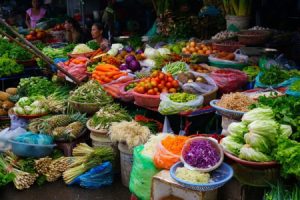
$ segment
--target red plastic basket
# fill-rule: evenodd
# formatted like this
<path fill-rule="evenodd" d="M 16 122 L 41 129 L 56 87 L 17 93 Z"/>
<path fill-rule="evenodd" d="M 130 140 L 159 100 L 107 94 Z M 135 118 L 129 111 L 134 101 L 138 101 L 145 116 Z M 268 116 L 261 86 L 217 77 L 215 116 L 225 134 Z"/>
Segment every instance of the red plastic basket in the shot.
<path fill-rule="evenodd" d="M 128 91 L 125 91 L 125 89 L 129 84 L 134 82 L 138 82 L 140 80 L 133 80 L 135 81 L 131 81 L 124 84 L 120 87 L 120 99 L 125 102 L 130 102 L 134 101 L 134 98 L 133 89 Z"/>
<path fill-rule="evenodd" d="M 160 95 L 154 95 L 140 94 L 133 91 L 134 99 L 136 104 L 143 107 L 157 108 L 159 106 L 160 102 Z"/>
<path fill-rule="evenodd" d="M 221 42 L 213 43 L 213 48 L 220 51 L 229 52 L 233 52 L 240 48 L 244 46 L 245 45 L 240 44 L 239 42 L 233 41 L 224 41 L 226 42 Z"/>

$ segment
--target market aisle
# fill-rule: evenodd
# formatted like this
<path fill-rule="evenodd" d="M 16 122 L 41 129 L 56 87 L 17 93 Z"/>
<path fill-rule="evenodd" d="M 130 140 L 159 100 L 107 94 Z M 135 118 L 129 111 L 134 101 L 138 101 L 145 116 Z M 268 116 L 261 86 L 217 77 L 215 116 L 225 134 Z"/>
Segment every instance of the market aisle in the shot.
<path fill-rule="evenodd" d="M 71 187 L 66 186 L 63 181 L 57 181 L 53 183 L 48 183 L 40 187 L 36 185 L 32 186 L 29 190 L 18 191 L 11 185 L 4 187 L 0 189 L 0 200 L 21 200 L 19 199 L 27 200 L 41 200 L 39 199 L 48 200 L 107 200 L 130 200 L 130 193 L 128 189 L 122 185 L 121 181 L 120 179 L 115 182 L 112 186 L 94 190 L 81 188 L 77 186 Z"/>

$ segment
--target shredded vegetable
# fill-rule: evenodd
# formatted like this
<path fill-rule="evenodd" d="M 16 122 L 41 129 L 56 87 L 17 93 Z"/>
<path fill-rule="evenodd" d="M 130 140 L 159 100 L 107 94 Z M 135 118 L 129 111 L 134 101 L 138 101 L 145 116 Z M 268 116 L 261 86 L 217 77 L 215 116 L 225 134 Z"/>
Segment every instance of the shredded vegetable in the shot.
<path fill-rule="evenodd" d="M 162 144 L 166 149 L 174 154 L 179 155 L 180 155 L 182 150 L 183 146 L 188 138 L 189 137 L 181 136 L 177 136 L 173 135 L 175 136 L 167 136 L 163 141 L 162 139 Z"/>

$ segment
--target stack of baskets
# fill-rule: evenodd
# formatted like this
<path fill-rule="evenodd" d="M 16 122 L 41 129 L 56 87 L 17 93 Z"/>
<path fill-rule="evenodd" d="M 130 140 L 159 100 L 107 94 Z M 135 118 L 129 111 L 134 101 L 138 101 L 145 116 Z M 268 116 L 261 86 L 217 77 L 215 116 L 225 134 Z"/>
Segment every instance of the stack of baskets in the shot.
<path fill-rule="evenodd" d="M 87 128 L 91 131 L 90 136 L 90 137 L 92 141 L 92 145 L 95 147 L 108 147 L 106 146 L 112 147 L 114 146 L 112 141 L 110 139 L 108 135 L 108 130 L 104 129 L 100 130 L 93 129 L 89 124 L 89 120 L 86 125 L 87 125 Z"/>

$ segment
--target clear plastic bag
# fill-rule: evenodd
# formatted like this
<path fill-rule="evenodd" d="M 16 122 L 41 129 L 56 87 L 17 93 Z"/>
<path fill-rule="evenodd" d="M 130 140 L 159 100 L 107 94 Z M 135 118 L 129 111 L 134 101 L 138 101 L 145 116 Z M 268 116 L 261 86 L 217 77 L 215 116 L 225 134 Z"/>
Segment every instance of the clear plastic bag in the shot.
<path fill-rule="evenodd" d="M 20 118 L 14 114 L 9 114 L 10 119 L 11 121 L 10 130 L 14 130 L 18 128 L 22 128 L 26 129 L 28 124 L 28 120 L 24 119 L 25 118 Z"/>
<path fill-rule="evenodd" d="M 203 95 L 201 94 L 206 94 L 216 89 L 217 87 L 217 86 L 214 80 L 206 74 L 203 74 L 195 72 L 190 72 L 193 73 L 196 78 L 198 77 L 202 77 L 208 82 L 206 83 L 194 82 L 190 83 L 186 83 L 181 86 L 184 92 L 196 94 Z"/>
<path fill-rule="evenodd" d="M 226 93 L 234 92 L 236 91 L 245 85 L 246 85 L 247 81 L 248 81 L 248 77 L 245 73 L 238 70 L 227 68 L 229 69 L 221 69 L 213 71 L 210 75 L 210 77 L 214 80 L 218 87 L 221 94 Z"/>
<path fill-rule="evenodd" d="M 11 149 L 11 145 L 8 141 L 8 140 L 19 136 L 27 132 L 26 129 L 24 129 L 20 127 L 17 128 L 13 130 L 8 128 L 7 128 L 1 131 L 0 134 L 0 151 L 6 151 Z"/>
<path fill-rule="evenodd" d="M 144 146 L 143 145 L 134 148 L 134 159 L 132 169 L 130 176 L 130 180 L 129 187 L 130 191 L 136 195 L 140 200 L 149 200 L 151 197 L 151 191 L 152 177 L 160 171 L 155 167 L 155 166 L 152 159 L 142 154 L 143 148 L 144 150 Z"/>
<path fill-rule="evenodd" d="M 78 184 L 79 185 L 82 187 L 86 188 L 95 189 L 100 188 L 104 186 L 108 186 L 112 185 L 113 181 L 113 174 L 112 165 L 110 162 L 106 162 L 102 164 L 89 170 L 89 171 L 75 178 L 71 184 L 70 185 Z"/>
<path fill-rule="evenodd" d="M 165 148 L 160 142 L 157 147 L 157 150 L 154 156 L 154 163 L 157 168 L 162 169 L 170 169 L 174 164 L 180 160 L 180 156 L 172 153 Z"/>
<path fill-rule="evenodd" d="M 169 97 L 170 94 L 162 93 L 160 96 L 161 102 L 160 102 L 158 110 L 161 114 L 166 115 L 170 115 L 175 114 L 186 111 L 190 111 L 194 110 L 198 108 L 202 105 L 204 100 L 203 96 L 199 95 L 195 100 L 184 103 L 179 103 L 172 101 Z"/>

